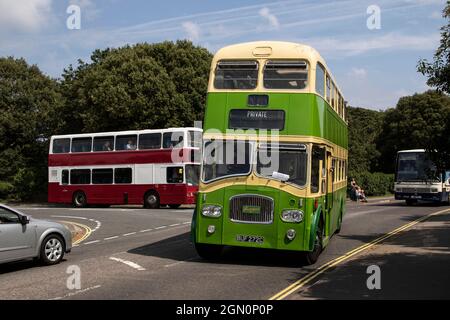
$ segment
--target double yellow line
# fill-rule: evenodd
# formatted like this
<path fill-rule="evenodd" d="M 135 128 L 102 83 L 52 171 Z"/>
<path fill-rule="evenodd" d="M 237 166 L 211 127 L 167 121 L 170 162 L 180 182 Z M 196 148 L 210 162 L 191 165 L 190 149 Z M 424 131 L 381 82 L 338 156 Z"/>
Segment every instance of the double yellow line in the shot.
<path fill-rule="evenodd" d="M 286 288 L 269 298 L 269 300 L 281 300 L 300 289 L 311 281 L 331 268 L 370 248 L 381 242 L 394 236 L 395 235 L 400 233 L 429 218 L 446 212 L 450 212 L 450 209 L 445 209 L 429 214 L 402 226 L 372 241 L 354 249 L 341 256 L 330 261 L 305 276 Z"/>
<path fill-rule="evenodd" d="M 80 223 L 69 221 L 60 221 L 63 222 L 63 223 L 75 225 L 85 230 L 85 232 L 82 237 L 73 242 L 72 245 L 75 245 L 80 243 L 85 240 L 91 235 L 92 231 L 92 229 L 88 226 Z"/>

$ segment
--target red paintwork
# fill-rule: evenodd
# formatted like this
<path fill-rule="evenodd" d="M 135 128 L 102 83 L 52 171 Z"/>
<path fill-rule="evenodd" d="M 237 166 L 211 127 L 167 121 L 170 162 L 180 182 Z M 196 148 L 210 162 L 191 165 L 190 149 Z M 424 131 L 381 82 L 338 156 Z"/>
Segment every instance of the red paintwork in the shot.
<path fill-rule="evenodd" d="M 143 204 L 143 199 L 146 192 L 152 190 L 158 192 L 161 204 L 191 204 L 195 203 L 195 196 L 192 194 L 198 191 L 198 186 L 189 186 L 185 184 L 152 184 L 144 185 L 128 184 L 118 185 L 114 184 L 108 185 L 61 185 L 58 183 L 48 183 L 48 202 L 53 203 L 72 203 L 72 198 L 75 191 L 83 191 L 86 195 L 88 204 L 125 204 L 125 194 L 128 194 L 128 204 Z M 140 164 L 153 163 L 182 163 L 191 162 L 191 153 L 195 150 L 187 148 L 182 149 L 168 149 L 125 151 L 97 152 L 76 153 L 62 154 L 49 154 L 48 159 L 48 167 L 65 166 L 85 166 L 108 165 Z M 172 162 L 172 152 L 179 152 L 179 161 Z"/>
<path fill-rule="evenodd" d="M 179 157 L 181 161 L 176 162 L 191 162 L 191 149 L 157 149 L 155 150 L 120 151 L 100 152 L 68 153 L 64 154 L 49 154 L 48 161 L 48 167 L 60 166 L 107 165 L 132 164 L 159 163 L 172 163 L 172 152 L 179 152 Z"/>
<path fill-rule="evenodd" d="M 59 183 L 49 183 L 48 188 L 48 202 L 57 203 L 72 203 L 72 198 L 75 191 L 83 191 L 86 195 L 88 204 L 126 204 L 124 195 L 128 193 L 128 204 L 143 204 L 144 194 L 150 190 L 155 190 L 160 196 L 160 204 L 195 204 L 195 194 L 198 190 L 198 186 L 189 186 L 185 184 L 164 184 L 142 185 L 131 184 L 123 185 L 59 185 Z"/>

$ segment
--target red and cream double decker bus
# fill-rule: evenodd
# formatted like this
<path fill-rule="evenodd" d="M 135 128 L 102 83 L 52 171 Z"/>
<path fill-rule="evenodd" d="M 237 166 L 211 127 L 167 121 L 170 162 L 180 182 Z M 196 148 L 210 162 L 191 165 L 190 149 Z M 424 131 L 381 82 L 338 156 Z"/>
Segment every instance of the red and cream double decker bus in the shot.
<path fill-rule="evenodd" d="M 49 170 L 48 199 L 49 203 L 71 203 L 76 207 L 84 207 L 90 204 L 112 205 L 117 204 L 142 204 L 148 208 L 157 208 L 161 205 L 168 205 L 172 208 L 176 208 L 183 204 L 193 204 L 195 200 L 194 193 L 198 190 L 200 151 L 202 130 L 198 128 L 168 128 L 170 129 L 109 132 L 51 136 L 48 162 Z"/>

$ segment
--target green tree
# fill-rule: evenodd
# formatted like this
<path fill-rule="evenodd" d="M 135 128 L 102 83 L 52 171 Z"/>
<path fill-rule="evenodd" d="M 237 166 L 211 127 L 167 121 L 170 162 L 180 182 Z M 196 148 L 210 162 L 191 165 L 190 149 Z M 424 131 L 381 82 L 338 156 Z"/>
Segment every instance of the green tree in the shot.
<path fill-rule="evenodd" d="M 447 4 L 443 11 L 443 17 L 447 20 L 447 24 L 441 28 L 441 36 L 440 45 L 436 51 L 434 57 L 434 61 L 431 63 L 424 59 L 419 61 L 418 66 L 418 71 L 428 77 L 427 84 L 431 87 L 437 88 L 440 91 L 450 94 L 450 1 L 447 1 Z"/>
<path fill-rule="evenodd" d="M 45 194 L 47 178 L 47 161 L 48 145 L 46 140 L 61 123 L 57 116 L 62 105 L 62 99 L 57 82 L 44 75 L 36 66 L 30 66 L 22 59 L 0 58 L 0 183 L 3 197 L 14 195 L 16 198 L 26 199 Z"/>
<path fill-rule="evenodd" d="M 418 66 L 418 71 L 428 77 L 427 84 L 444 93 L 450 94 L 450 1 L 447 1 L 447 4 L 443 11 L 443 17 L 447 19 L 447 24 L 441 28 L 441 37 L 440 44 L 435 53 L 433 62 L 431 63 L 426 60 L 420 60 Z M 441 171 L 450 168 L 450 112 L 448 111 L 442 113 L 443 122 L 442 125 L 438 130 L 429 132 L 428 138 L 424 146 L 427 150 L 428 155 L 436 165 L 438 170 Z"/>
<path fill-rule="evenodd" d="M 379 151 L 377 150 L 376 141 L 381 131 L 384 112 L 360 108 L 350 107 L 348 108 L 349 142 L 349 175 L 353 175 L 358 172 L 374 172 L 378 167 L 378 159 L 380 155 Z"/>
<path fill-rule="evenodd" d="M 65 115 L 67 125 L 63 132 L 85 132 L 169 127 L 176 126 L 192 126 L 194 121 L 202 119 L 206 96 L 208 75 L 212 56 L 206 49 L 194 46 L 190 41 L 179 41 L 175 43 L 167 42 L 156 44 L 139 44 L 115 49 L 95 50 L 91 57 L 92 63 L 79 61 L 79 66 L 75 69 L 71 66 L 64 71 L 62 84 L 63 92 L 66 98 Z"/>
<path fill-rule="evenodd" d="M 441 137 L 448 122 L 448 113 L 450 110 L 450 98 L 445 94 L 430 90 L 424 93 L 400 98 L 397 104 L 396 108 L 388 109 L 385 114 L 382 130 L 377 141 L 377 148 L 381 152 L 380 163 L 383 168 L 382 172 L 394 172 L 396 155 L 398 150 L 421 148 L 432 148 L 444 142 L 437 137 Z"/>

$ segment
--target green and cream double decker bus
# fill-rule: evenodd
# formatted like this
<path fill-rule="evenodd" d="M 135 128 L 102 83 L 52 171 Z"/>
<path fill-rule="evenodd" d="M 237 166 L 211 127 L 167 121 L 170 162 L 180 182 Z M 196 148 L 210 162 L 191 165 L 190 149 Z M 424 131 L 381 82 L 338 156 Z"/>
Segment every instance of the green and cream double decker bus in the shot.
<path fill-rule="evenodd" d="M 209 81 L 207 102 L 204 125 L 201 179 L 192 225 L 192 233 L 194 244 L 199 255 L 207 259 L 217 257 L 225 246 L 254 247 L 304 252 L 307 263 L 314 263 L 332 235 L 340 230 L 345 208 L 346 195 L 347 133 L 346 111 L 344 99 L 324 60 L 316 50 L 308 46 L 294 43 L 265 41 L 239 44 L 220 49 L 213 58 Z"/>

